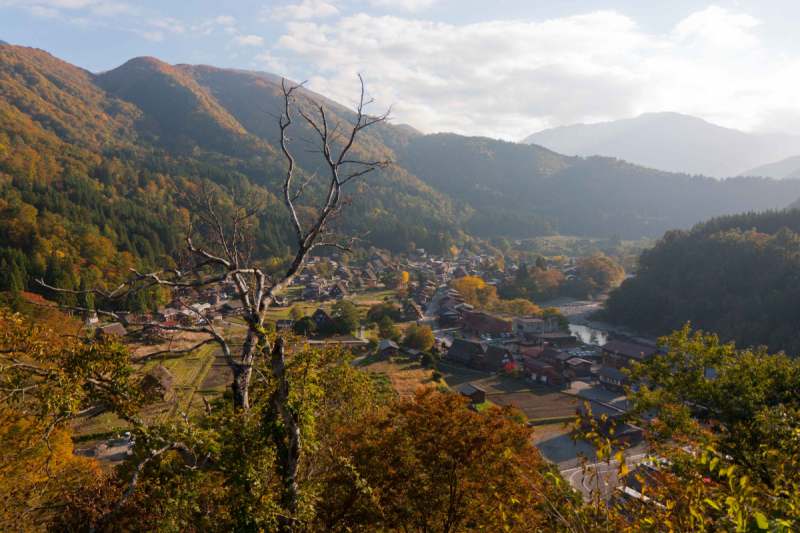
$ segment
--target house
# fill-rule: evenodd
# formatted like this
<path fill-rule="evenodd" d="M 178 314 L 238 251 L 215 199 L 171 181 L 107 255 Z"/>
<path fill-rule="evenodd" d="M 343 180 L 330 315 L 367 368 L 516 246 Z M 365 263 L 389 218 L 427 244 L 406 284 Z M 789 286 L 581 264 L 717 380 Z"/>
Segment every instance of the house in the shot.
<path fill-rule="evenodd" d="M 521 362 L 521 374 L 533 381 L 540 381 L 545 382 L 556 379 L 558 376 L 557 372 L 554 367 L 536 359 L 526 359 Z"/>
<path fill-rule="evenodd" d="M 573 354 L 552 349 L 546 349 L 539 353 L 538 359 L 541 361 L 551 365 L 560 372 L 565 370 L 567 361 L 575 357 Z"/>
<path fill-rule="evenodd" d="M 218 312 L 212 312 L 207 315 L 209 319 L 213 322 L 217 322 L 222 321 L 223 317 L 222 313 Z"/>
<path fill-rule="evenodd" d="M 411 359 L 415 360 L 419 360 L 422 356 L 422 352 L 418 351 L 419 350 L 409 348 L 409 349 L 405 350 L 408 354 Z"/>
<path fill-rule="evenodd" d="M 290 319 L 280 319 L 276 321 L 276 331 L 283 331 L 290 330 L 294 324 L 294 320 Z"/>
<path fill-rule="evenodd" d="M 546 348 L 538 347 L 526 347 L 520 350 L 520 356 L 521 356 L 527 359 L 537 359 L 540 353 L 544 351 Z"/>
<path fill-rule="evenodd" d="M 565 362 L 565 368 L 573 378 L 583 378 L 590 377 L 591 373 L 591 362 L 577 357 L 574 357 Z"/>
<path fill-rule="evenodd" d="M 382 356 L 387 357 L 395 356 L 399 353 L 399 348 L 397 344 L 393 341 L 386 339 L 380 341 L 379 345 L 379 349 Z"/>
<path fill-rule="evenodd" d="M 279 307 L 286 307 L 289 305 L 289 301 L 286 295 L 282 295 L 280 294 L 275 296 L 274 301 L 275 305 Z"/>
<path fill-rule="evenodd" d="M 174 316 L 180 312 L 176 309 L 169 307 L 159 311 L 155 314 L 155 318 L 160 322 L 171 320 L 173 316 Z"/>
<path fill-rule="evenodd" d="M 175 379 L 163 366 L 159 364 L 144 376 L 140 384 L 140 389 L 145 395 L 165 399 L 167 394 L 174 384 Z"/>
<path fill-rule="evenodd" d="M 469 383 L 461 385 L 458 389 L 458 393 L 462 396 L 469 398 L 472 404 L 485 403 L 485 391 Z"/>
<path fill-rule="evenodd" d="M 370 268 L 366 268 L 362 273 L 362 277 L 366 283 L 370 286 L 374 286 L 378 279 L 374 271 Z"/>
<path fill-rule="evenodd" d="M 503 333 L 510 333 L 512 329 L 512 323 L 499 317 L 482 312 L 465 311 L 463 317 L 464 327 L 467 331 L 481 335 L 484 334 L 489 334 L 494 337 L 498 337 Z"/>
<path fill-rule="evenodd" d="M 630 386 L 631 382 L 628 375 L 616 368 L 604 366 L 597 370 L 597 383 L 600 387 L 616 391 L 621 392 L 625 386 Z"/>
<path fill-rule="evenodd" d="M 634 362 L 639 363 L 654 354 L 658 349 L 650 346 L 618 340 L 611 340 L 602 346 L 603 360 L 603 366 L 619 369 L 624 368 L 630 368 Z"/>
<path fill-rule="evenodd" d="M 539 335 L 544 333 L 559 332 L 557 318 L 552 318 L 545 320 L 533 317 L 515 317 L 513 320 L 513 330 L 514 334 L 527 338 L 532 339 L 534 335 Z"/>
<path fill-rule="evenodd" d="M 365 280 L 361 277 L 357 277 L 352 281 L 353 287 L 353 288 L 357 290 L 361 290 L 367 288 L 368 286 Z"/>
<path fill-rule="evenodd" d="M 240 301 L 230 301 L 223 305 L 222 310 L 223 314 L 227 316 L 237 316 L 243 314 L 244 310 L 244 304 Z"/>
<path fill-rule="evenodd" d="M 458 324 L 461 318 L 460 313 L 456 310 L 450 307 L 439 307 L 434 313 L 438 318 L 438 322 L 442 325 L 453 325 Z"/>
<path fill-rule="evenodd" d="M 497 373 L 502 372 L 508 363 L 516 364 L 514 357 L 510 350 L 502 346 L 490 344 L 485 346 L 483 357 L 479 356 L 475 356 L 473 365 L 485 371 Z"/>
<path fill-rule="evenodd" d="M 311 315 L 312 320 L 314 321 L 317 326 L 318 330 L 332 327 L 334 326 L 334 322 L 328 310 L 324 308 L 320 307 Z"/>
<path fill-rule="evenodd" d="M 467 340 L 462 338 L 454 338 L 444 357 L 443 355 L 443 360 L 448 361 L 462 365 L 472 367 L 475 356 L 483 356 L 485 352 L 481 343 Z"/>
<path fill-rule="evenodd" d="M 458 279 L 469 276 L 469 273 L 465 266 L 460 266 L 454 271 L 453 276 L 454 279 Z"/>
<path fill-rule="evenodd" d="M 336 299 L 341 299 L 347 294 L 347 290 L 343 282 L 338 282 L 334 284 L 329 292 L 330 296 Z"/>
<path fill-rule="evenodd" d="M 418 304 L 412 301 L 407 304 L 403 309 L 401 316 L 402 320 L 407 321 L 416 321 L 421 319 L 425 316 Z"/>
<path fill-rule="evenodd" d="M 583 426 L 587 428 L 597 428 L 600 434 L 619 443 L 623 443 L 634 446 L 642 442 L 643 438 L 643 429 L 621 421 L 626 416 L 626 412 L 608 404 L 594 400 L 589 400 L 586 402 L 577 402 L 577 408 L 580 412 Z M 597 426 L 590 423 L 593 418 Z M 591 416 L 588 414 L 591 410 Z"/>
<path fill-rule="evenodd" d="M 115 323 L 107 325 L 98 327 L 95 331 L 94 337 L 98 339 L 113 338 L 122 338 L 126 336 L 127 332 L 125 328 L 122 324 L 118 323 Z"/>

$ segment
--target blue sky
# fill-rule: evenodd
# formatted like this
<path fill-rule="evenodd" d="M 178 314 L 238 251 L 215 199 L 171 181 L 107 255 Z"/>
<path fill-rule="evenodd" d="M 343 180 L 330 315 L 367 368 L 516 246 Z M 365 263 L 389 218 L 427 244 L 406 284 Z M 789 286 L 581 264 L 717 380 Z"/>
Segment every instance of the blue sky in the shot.
<path fill-rule="evenodd" d="M 800 2 L 793 0 L 652 1 L 552 0 L 298 0 L 286 2 L 238 1 L 0 0 L 0 40 L 40 48 L 90 71 L 110 70 L 135 56 L 150 55 L 170 63 L 203 63 L 221 67 L 269 71 L 298 80 L 308 80 L 309 87 L 346 104 L 356 89 L 358 71 L 363 75 L 377 109 L 394 104 L 395 121 L 408 123 L 427 133 L 445 131 L 515 140 L 542 129 L 567 124 L 629 118 L 644 112 L 675 111 L 699 116 L 711 122 L 748 131 L 784 131 L 800 134 L 800 33 L 795 29 L 800 16 Z"/>

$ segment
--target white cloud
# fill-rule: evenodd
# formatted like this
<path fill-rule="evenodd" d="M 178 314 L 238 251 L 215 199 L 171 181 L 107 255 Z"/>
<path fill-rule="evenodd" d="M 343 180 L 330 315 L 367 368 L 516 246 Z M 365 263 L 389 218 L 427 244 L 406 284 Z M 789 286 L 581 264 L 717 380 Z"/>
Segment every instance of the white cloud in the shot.
<path fill-rule="evenodd" d="M 323 0 L 303 0 L 302 4 L 292 4 L 273 8 L 265 6 L 262 12 L 262 18 L 277 20 L 306 20 L 310 19 L 323 18 L 339 14 L 338 8 L 334 5 Z M 409 0 L 412 2 L 420 0 Z"/>
<path fill-rule="evenodd" d="M 77 9 L 84 8 L 102 1 L 103 0 L 35 0 L 31 1 L 27 0 L 22 0 L 21 4 L 27 5 L 48 6 L 56 8 L 73 9 Z"/>
<path fill-rule="evenodd" d="M 168 18 L 158 18 L 147 21 L 151 25 L 163 29 L 171 33 L 181 35 L 185 32 L 185 28 L 181 22 L 174 19 Z"/>
<path fill-rule="evenodd" d="M 285 32 L 264 60 L 275 65 L 307 66 L 292 76 L 309 78 L 309 87 L 346 104 L 355 92 L 358 72 L 363 75 L 378 110 L 395 103 L 395 120 L 412 124 L 426 132 L 448 131 L 518 140 L 539 129 L 577 122 L 592 122 L 630 117 L 648 111 L 675 111 L 696 115 L 725 126 L 751 130 L 777 121 L 780 113 L 769 115 L 770 109 L 798 109 L 795 89 L 800 83 L 800 58 L 780 57 L 766 49 L 758 37 L 761 22 L 751 16 L 712 6 L 677 23 L 672 31 L 662 34 L 647 33 L 633 19 L 611 10 L 540 21 L 491 21 L 459 26 L 388 16 L 355 15 L 327 24 L 305 21 L 287 22 Z"/>
<path fill-rule="evenodd" d="M 29 12 L 34 16 L 40 18 L 57 18 L 60 14 L 59 10 L 55 8 L 48 7 L 36 5 L 29 8 Z"/>
<path fill-rule="evenodd" d="M 214 25 L 215 24 L 226 26 L 229 26 L 234 24 L 236 19 L 232 16 L 217 16 L 213 21 Z"/>
<path fill-rule="evenodd" d="M 399 8 L 406 11 L 416 12 L 432 6 L 439 1 L 437 0 L 370 0 L 370 4 L 377 7 L 388 8 Z"/>
<path fill-rule="evenodd" d="M 231 44 L 239 46 L 261 46 L 264 42 L 264 38 L 260 36 L 254 35 L 237 35 L 231 40 Z"/>
<path fill-rule="evenodd" d="M 695 39 L 713 46 L 722 48 L 737 49 L 750 47 L 758 43 L 757 38 L 746 31 L 759 25 L 761 21 L 747 14 L 741 13 L 735 14 L 717 6 L 711 6 L 703 11 L 693 13 L 676 25 L 673 35 L 679 39 L 687 40 Z"/>
<path fill-rule="evenodd" d="M 255 68 L 264 69 L 278 75 L 286 75 L 288 70 L 285 62 L 281 59 L 272 55 L 268 52 L 263 52 L 256 55 L 252 64 Z"/>
<path fill-rule="evenodd" d="M 145 39 L 155 42 L 159 42 L 163 40 L 164 36 L 163 32 L 159 31 L 146 31 L 134 29 L 132 32 L 140 36 Z"/>

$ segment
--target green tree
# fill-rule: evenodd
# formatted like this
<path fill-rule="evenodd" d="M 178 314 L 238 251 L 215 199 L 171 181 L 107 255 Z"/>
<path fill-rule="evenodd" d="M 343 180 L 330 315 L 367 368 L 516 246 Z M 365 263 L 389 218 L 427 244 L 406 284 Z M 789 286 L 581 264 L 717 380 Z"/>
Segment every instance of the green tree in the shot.
<path fill-rule="evenodd" d="M 293 305 L 289 310 L 289 314 L 294 321 L 298 321 L 299 320 L 305 316 L 302 309 L 297 305 Z"/>
<path fill-rule="evenodd" d="M 388 316 L 384 316 L 379 325 L 379 337 L 382 339 L 386 339 L 398 342 L 401 340 L 402 333 L 399 329 L 395 327 L 393 320 Z"/>
<path fill-rule="evenodd" d="M 406 328 L 404 333 L 403 344 L 408 347 L 423 352 L 428 352 L 435 342 L 435 337 L 430 327 L 425 325 L 421 326 L 413 323 Z"/>
<path fill-rule="evenodd" d="M 317 330 L 317 325 L 311 317 L 305 316 L 293 324 L 292 329 L 295 333 L 299 335 L 303 335 L 307 336 L 313 333 Z"/>
<path fill-rule="evenodd" d="M 349 300 L 341 300 L 332 305 L 332 316 L 336 331 L 341 334 L 347 334 L 357 330 L 359 323 L 359 316 L 356 308 Z"/>

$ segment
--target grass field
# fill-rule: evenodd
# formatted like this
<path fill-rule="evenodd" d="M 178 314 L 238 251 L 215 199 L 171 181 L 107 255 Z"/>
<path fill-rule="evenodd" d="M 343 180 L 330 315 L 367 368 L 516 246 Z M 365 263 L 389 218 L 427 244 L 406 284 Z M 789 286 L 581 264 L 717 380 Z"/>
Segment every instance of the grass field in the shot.
<path fill-rule="evenodd" d="M 384 376 L 393 390 L 400 396 L 411 396 L 418 389 L 424 387 L 435 387 L 439 384 L 432 379 L 433 369 L 425 369 L 419 363 L 403 357 L 393 358 L 393 362 L 382 359 L 378 356 L 371 356 L 365 360 L 360 368 L 369 373 Z"/>

